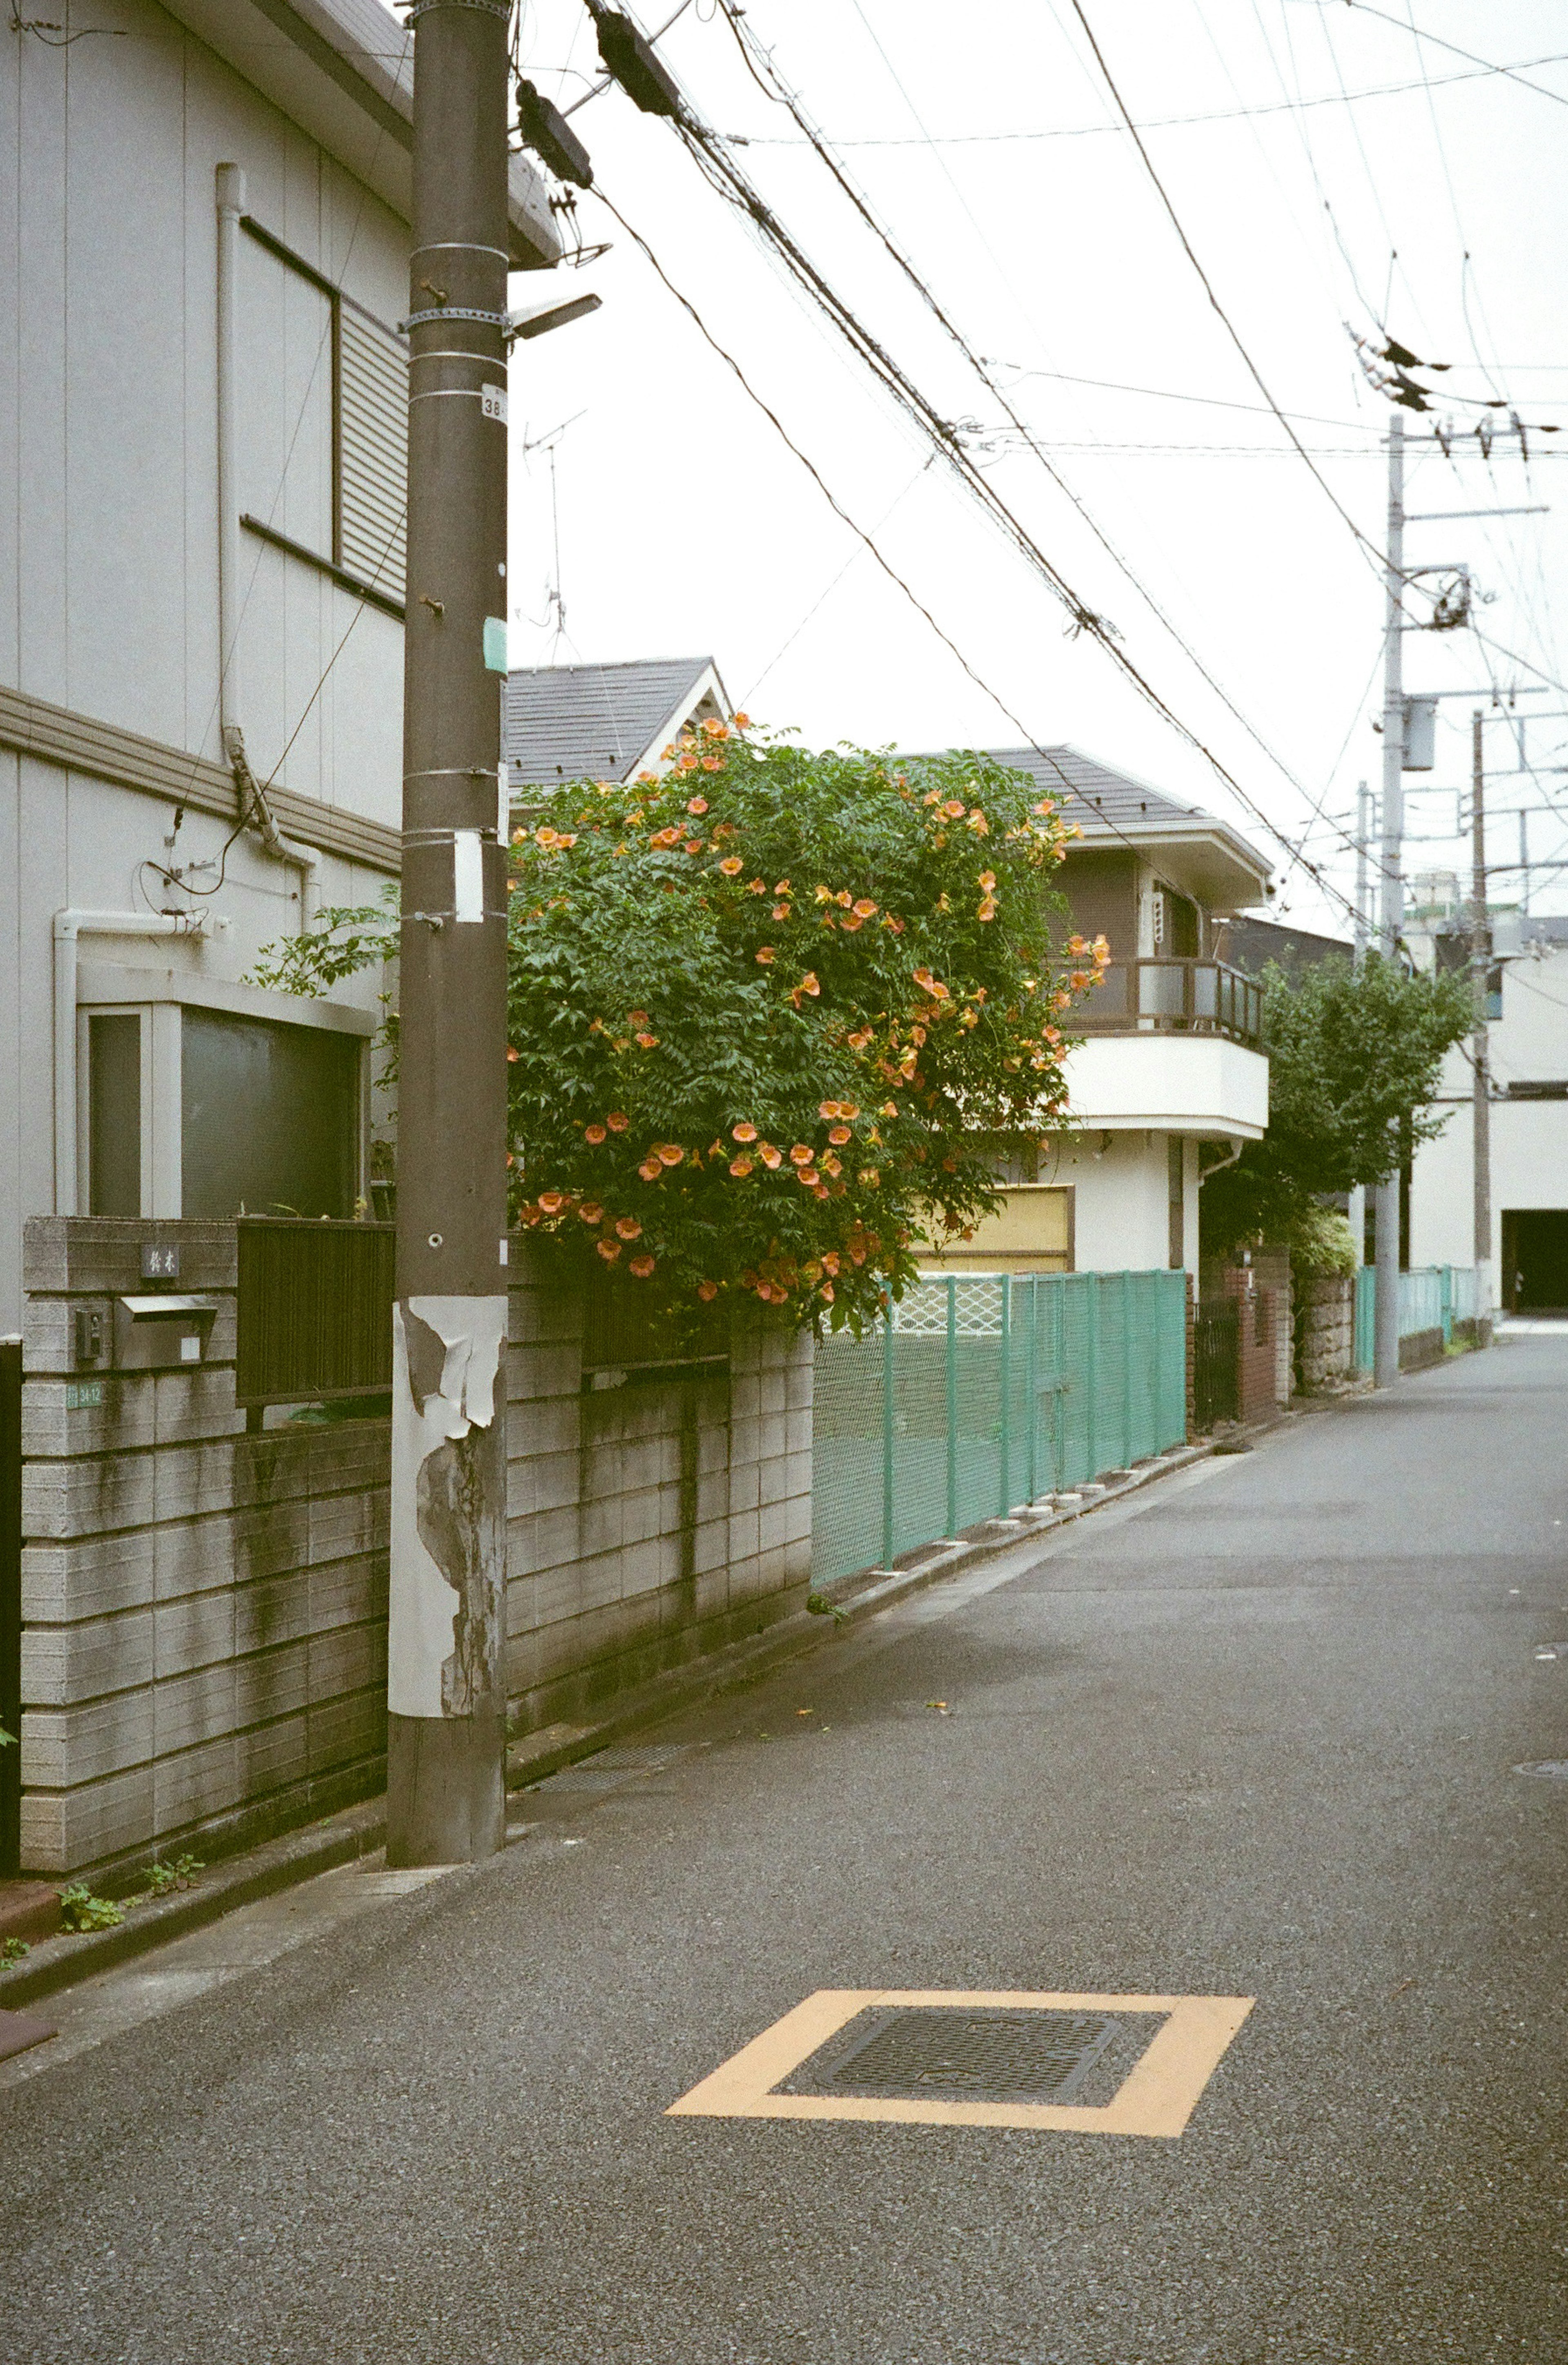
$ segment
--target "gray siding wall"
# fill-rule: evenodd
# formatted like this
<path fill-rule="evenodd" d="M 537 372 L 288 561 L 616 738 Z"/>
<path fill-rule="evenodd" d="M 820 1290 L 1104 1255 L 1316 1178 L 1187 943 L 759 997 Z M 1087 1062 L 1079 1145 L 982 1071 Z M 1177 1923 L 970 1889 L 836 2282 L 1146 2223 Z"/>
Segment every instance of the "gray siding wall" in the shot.
<path fill-rule="evenodd" d="M 181 1288 L 220 1300 L 207 1364 L 198 1371 L 77 1373 L 72 1316 L 138 1290 L 143 1224 L 40 1217 L 28 1225 L 24 1418 L 23 1861 L 39 1873 L 128 1873 L 155 1856 L 237 1847 L 378 1789 L 384 1777 L 388 1431 L 385 1420 L 279 1424 L 250 1436 L 233 1398 L 235 1227 L 194 1221 L 154 1227 L 182 1244 Z M 522 1243 L 514 1243 L 508 1414 L 510 1496 L 508 1675 L 512 1734 L 590 1716 L 627 1687 L 767 1625 L 803 1606 L 810 1575 L 812 1340 L 744 1323 L 735 1328 L 729 1371 L 583 1391 L 581 1311 L 571 1295 L 547 1286 Z"/>

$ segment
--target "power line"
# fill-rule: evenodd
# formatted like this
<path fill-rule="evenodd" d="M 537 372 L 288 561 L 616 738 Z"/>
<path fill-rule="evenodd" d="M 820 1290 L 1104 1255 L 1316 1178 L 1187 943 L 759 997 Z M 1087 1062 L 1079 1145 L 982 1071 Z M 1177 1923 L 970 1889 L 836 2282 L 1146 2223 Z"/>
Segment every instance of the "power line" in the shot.
<path fill-rule="evenodd" d="M 1211 306 L 1271 411 L 1369 562 L 1385 567 L 1387 560 L 1339 501 L 1278 403 L 1221 302 L 1191 242 L 1104 58 L 1081 0 L 1070 0 L 1103 75 L 1180 242 L 1202 285 Z"/>
<path fill-rule="evenodd" d="M 1425 41 L 1462 58 L 1491 73 L 1517 82 L 1520 86 L 1558 104 L 1568 106 L 1568 96 L 1526 80 L 1518 69 L 1491 62 L 1430 32 L 1410 26 L 1383 10 L 1369 5 L 1369 0 L 1342 0 L 1344 5 L 1393 26 L 1401 31 L 1413 30 L 1418 41 Z M 1533 62 L 1540 64 L 1562 62 L 1556 59 L 1543 59 Z M 1321 0 L 1312 0 L 1312 5 L 1321 6 Z"/>
<path fill-rule="evenodd" d="M 1019 129 L 1015 130 L 871 137 L 835 136 L 834 144 L 838 148 L 879 149 L 993 145 L 1124 134 L 1121 123 L 1103 123 Z M 1341 81 L 1339 90 L 1235 108 L 1145 119 L 1138 128 L 1144 131 L 1205 126 L 1287 111 L 1353 105 L 1386 96 L 1406 95 L 1422 89 L 1421 81 L 1403 81 L 1351 91 Z M 1568 53 L 1553 53 L 1509 66 L 1483 64 L 1476 69 L 1430 77 L 1432 88 L 1515 73 L 1522 68 L 1568 62 Z M 795 146 L 806 143 L 785 135 L 747 134 L 745 145 Z"/>
<path fill-rule="evenodd" d="M 788 432 L 776 411 L 752 384 L 735 357 L 721 343 L 692 300 L 671 279 L 645 238 L 633 226 L 596 178 L 595 195 L 644 256 L 663 286 L 687 313 L 709 347 L 729 368 L 752 403 L 767 419 L 788 449 L 809 474 L 831 509 L 864 545 L 878 565 L 956 658 L 966 674 L 1020 733 L 1025 744 L 1058 774 L 1068 795 L 1084 801 L 1055 757 L 1036 738 L 1002 696 L 979 671 L 864 527 L 843 507 L 818 468 Z M 1289 854 L 1300 852 L 1215 755 L 1169 710 L 1126 659 L 1113 651 L 1143 691 Z M 1311 862 L 1302 862 L 1321 890 L 1352 912 L 1350 899 Z M 1137 845 L 1111 822 L 1114 832 L 1136 853 Z M 1096 819 L 1110 820 L 1094 807 Z"/>
<path fill-rule="evenodd" d="M 771 57 L 748 31 L 735 0 L 719 0 L 745 62 L 759 89 L 787 108 L 850 204 L 929 309 L 1058 488 L 1066 494 L 1098 541 L 1200 676 L 1297 793 L 1311 801 L 1309 792 L 1269 745 L 1179 631 L 1058 472 L 994 378 L 988 364 L 979 356 L 851 178 L 778 71 Z M 1273 823 L 1148 683 L 1122 650 L 1113 647 L 1099 619 L 1089 627 L 1147 699 L 1204 757 L 1294 858 L 1301 858 L 1299 849 L 1275 829 Z M 782 245 L 788 233 L 728 157 L 719 158 L 725 174 L 745 192 L 747 210 L 800 276 L 792 255 Z M 993 502 L 1016 545 L 1046 571 L 1054 587 L 1060 579 L 1009 509 L 998 499 Z M 703 127 L 678 125 L 700 143 Z M 950 431 L 945 432 L 944 456 L 952 458 Z M 896 82 L 898 78 L 879 40 L 877 45 Z"/>

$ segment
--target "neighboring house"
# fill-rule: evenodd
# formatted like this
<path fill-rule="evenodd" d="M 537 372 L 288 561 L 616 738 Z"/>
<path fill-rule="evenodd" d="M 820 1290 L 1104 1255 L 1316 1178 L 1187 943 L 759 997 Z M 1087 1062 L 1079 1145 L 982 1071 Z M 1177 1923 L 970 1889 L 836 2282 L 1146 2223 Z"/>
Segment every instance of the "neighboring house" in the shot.
<path fill-rule="evenodd" d="M 509 767 L 512 801 L 527 805 L 530 791 L 571 779 L 630 781 L 640 770 L 662 768 L 662 751 L 683 727 L 711 718 L 727 719 L 734 712 L 712 658 L 642 660 L 512 669 L 507 678 L 502 749 Z"/>
<path fill-rule="evenodd" d="M 1294 979 L 1326 960 L 1338 959 L 1350 964 L 1354 958 L 1354 947 L 1350 940 L 1327 936 L 1243 913 L 1219 921 L 1216 927 L 1214 949 L 1217 957 L 1251 977 L 1260 977 L 1266 966 L 1276 965 Z"/>
<path fill-rule="evenodd" d="M 1268 864 L 1229 824 L 1064 745 L 1047 750 L 993 749 L 994 759 L 1028 773 L 1063 801 L 1064 817 L 1081 831 L 1057 877 L 1077 932 L 1107 936 L 1113 961 L 1103 981 L 1070 1015 L 1069 1030 L 1086 1038 L 1065 1062 L 1073 1132 L 1026 1147 L 1005 1171 L 1005 1205 L 968 1240 L 921 1260 L 929 1271 L 1198 1269 L 1198 1201 L 1203 1171 L 1267 1129 L 1269 1064 L 1259 1045 L 1257 989 L 1219 954 L 1222 925 L 1268 893 Z"/>
<path fill-rule="evenodd" d="M 259 992 L 242 983 L 262 945 L 297 930 L 317 906 L 370 902 L 399 870 L 404 509 L 412 34 L 379 0 L 117 0 L 109 17 L 62 40 L 43 22 L 13 21 L 0 70 L 6 193 L 0 242 L 0 308 L 17 326 L 3 378 L 6 566 L 0 578 L 0 911 L 6 970 L 0 1015 L 0 1332 L 19 1328 L 21 1222 L 34 1213 L 217 1216 L 273 1205 L 347 1215 L 364 1190 L 367 1039 L 375 1025 L 375 978 L 347 981 L 325 1003 Z M 545 267 L 560 251 L 541 183 L 514 158 L 510 210 L 513 266 Z"/>
<path fill-rule="evenodd" d="M 1496 1304 L 1512 1312 L 1568 1311 L 1568 917 L 1531 917 L 1510 911 L 1492 913 L 1493 968 L 1488 978 L 1492 1247 Z M 1410 1259 L 1414 1264 L 1471 1265 L 1473 1260 L 1473 1076 L 1468 1038 L 1445 1060 L 1437 1108 L 1450 1118 L 1441 1137 L 1417 1149 L 1410 1184 Z M 1468 967 L 1471 945 L 1458 908 L 1408 925 L 1406 934 L 1418 965 L 1461 971 Z"/>

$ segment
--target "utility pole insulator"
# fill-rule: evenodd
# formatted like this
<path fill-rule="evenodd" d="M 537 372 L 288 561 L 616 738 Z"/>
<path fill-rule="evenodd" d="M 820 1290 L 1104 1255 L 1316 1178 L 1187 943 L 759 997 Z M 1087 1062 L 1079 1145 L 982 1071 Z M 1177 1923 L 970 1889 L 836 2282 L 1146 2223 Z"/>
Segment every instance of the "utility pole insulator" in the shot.
<path fill-rule="evenodd" d="M 506 1144 L 507 877 L 500 780 L 500 705 L 506 666 L 507 375 L 509 10 L 505 0 L 422 0 L 415 12 L 409 404 L 398 1190 L 389 1598 L 387 1862 L 402 1866 L 470 1860 L 497 1851 L 505 1841 L 503 1631 L 506 1571 Z"/>

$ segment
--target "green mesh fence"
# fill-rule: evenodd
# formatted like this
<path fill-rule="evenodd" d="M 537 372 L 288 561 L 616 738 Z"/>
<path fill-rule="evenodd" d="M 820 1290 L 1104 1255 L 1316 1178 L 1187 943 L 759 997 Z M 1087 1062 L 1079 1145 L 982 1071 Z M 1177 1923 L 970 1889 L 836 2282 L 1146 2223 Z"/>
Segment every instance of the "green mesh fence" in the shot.
<path fill-rule="evenodd" d="M 1186 1416 L 1185 1274 L 1176 1272 L 930 1278 L 913 1285 L 886 1321 L 860 1340 L 828 1336 L 816 1346 L 813 1431 L 813 1580 L 819 1584 L 890 1561 L 910 1550 L 1165 1449 L 1184 1439 Z"/>

